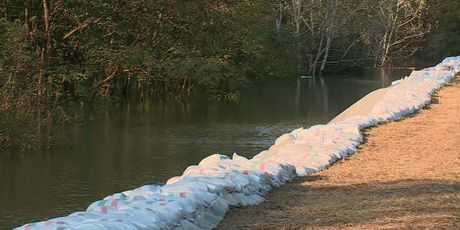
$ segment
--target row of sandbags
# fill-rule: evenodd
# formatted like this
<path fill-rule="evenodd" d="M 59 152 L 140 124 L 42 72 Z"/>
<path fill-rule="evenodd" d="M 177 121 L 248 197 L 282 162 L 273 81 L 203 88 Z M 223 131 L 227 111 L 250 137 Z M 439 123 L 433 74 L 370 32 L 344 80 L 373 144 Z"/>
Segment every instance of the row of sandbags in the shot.
<path fill-rule="evenodd" d="M 446 59 L 437 66 L 413 72 L 406 78 L 393 82 L 381 101 L 377 103 L 369 114 L 360 114 L 339 122 L 314 126 L 308 129 L 299 128 L 278 138 L 270 148 L 250 159 L 234 154 L 231 158 L 224 155 L 215 154 L 204 159 L 197 165 L 189 166 L 181 176 L 170 178 L 164 186 L 146 185 L 136 189 L 114 194 L 92 204 L 84 212 L 77 212 L 67 216 L 36 223 L 27 224 L 16 229 L 34 230 L 39 229 L 159 229 L 210 229 L 216 226 L 231 206 L 244 206 L 258 204 L 263 201 L 263 195 L 272 188 L 282 185 L 296 176 L 303 176 L 323 169 L 335 161 L 355 152 L 357 146 L 364 140 L 359 130 L 390 120 L 395 120 L 415 111 L 430 103 L 432 93 L 449 82 L 460 69 L 460 56 Z"/>

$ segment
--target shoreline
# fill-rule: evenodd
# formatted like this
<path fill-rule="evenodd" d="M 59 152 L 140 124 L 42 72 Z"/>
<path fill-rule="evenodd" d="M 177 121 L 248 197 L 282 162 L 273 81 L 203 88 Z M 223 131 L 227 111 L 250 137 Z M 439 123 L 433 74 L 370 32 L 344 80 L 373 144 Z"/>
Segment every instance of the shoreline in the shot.
<path fill-rule="evenodd" d="M 435 93 L 431 99 L 435 102 L 414 114 L 410 114 L 399 120 L 365 129 L 365 142 L 360 145 L 357 152 L 337 162 L 324 170 L 305 177 L 300 177 L 280 188 L 274 189 L 265 196 L 266 201 L 259 205 L 231 209 L 217 229 L 375 229 L 397 229 L 429 228 L 452 229 L 460 227 L 460 158 L 460 121 L 455 117 L 460 115 L 460 104 L 456 98 L 460 97 L 460 78 L 458 74 L 453 82 Z"/>
<path fill-rule="evenodd" d="M 364 142 L 362 130 L 385 121 L 400 120 L 402 116 L 410 114 L 421 109 L 430 103 L 433 92 L 455 79 L 454 71 L 460 71 L 460 57 L 451 57 L 434 67 L 412 72 L 410 77 L 395 82 L 372 109 L 370 113 L 358 113 L 347 119 L 331 124 L 314 126 L 308 129 L 300 128 L 280 136 L 270 148 L 249 159 L 234 154 L 232 159 L 225 155 L 215 154 L 203 159 L 198 165 L 188 167 L 182 176 L 170 178 L 164 186 L 148 185 L 132 190 L 114 194 L 90 205 L 86 212 L 77 212 L 65 217 L 25 225 L 17 229 L 31 229 L 36 227 L 50 229 L 64 227 L 105 228 L 103 227 L 118 228 L 135 227 L 142 221 L 148 228 L 172 228 L 181 229 L 194 228 L 207 229 L 214 228 L 224 217 L 229 207 L 254 205 L 262 203 L 262 206 L 267 204 L 262 197 L 274 187 L 279 187 L 297 176 L 309 178 L 338 160 L 356 152 L 356 148 Z M 139 208 L 144 211 L 138 213 Z"/>

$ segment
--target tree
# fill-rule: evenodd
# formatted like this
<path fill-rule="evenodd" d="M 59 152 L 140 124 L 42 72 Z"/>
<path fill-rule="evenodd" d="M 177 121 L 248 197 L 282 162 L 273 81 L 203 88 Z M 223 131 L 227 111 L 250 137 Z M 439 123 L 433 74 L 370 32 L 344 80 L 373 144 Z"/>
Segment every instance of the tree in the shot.
<path fill-rule="evenodd" d="M 404 58 L 413 55 L 418 49 L 417 43 L 432 29 L 431 24 L 425 24 L 423 20 L 427 12 L 427 5 L 425 0 L 386 0 L 382 1 L 378 1 L 374 4 L 370 5 L 375 11 L 376 16 L 369 19 L 375 18 L 362 36 L 367 38 L 368 45 L 373 47 L 370 51 L 375 60 L 375 67 L 384 67 L 390 64 L 395 57 L 400 57 Z"/>

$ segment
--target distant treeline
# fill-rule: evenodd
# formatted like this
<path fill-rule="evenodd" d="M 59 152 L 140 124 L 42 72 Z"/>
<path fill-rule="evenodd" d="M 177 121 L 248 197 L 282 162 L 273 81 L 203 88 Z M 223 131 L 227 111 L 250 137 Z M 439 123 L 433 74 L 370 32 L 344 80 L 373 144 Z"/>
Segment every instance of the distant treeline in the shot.
<path fill-rule="evenodd" d="M 356 67 L 375 68 L 398 66 L 399 62 L 415 56 L 432 59 L 460 53 L 460 0 L 281 0 L 277 1 L 255 0 L 236 1 L 220 0 L 196 0 L 192 1 L 172 0 L 91 1 L 83 0 L 66 1 L 62 0 L 2 0 L 0 7 L 0 149 L 6 149 L 24 139 L 35 140 L 40 143 L 49 136 L 49 128 L 69 118 L 60 106 L 69 103 L 81 104 L 126 97 L 134 97 L 141 100 L 171 97 L 186 97 L 197 91 L 208 94 L 213 98 L 230 99 L 237 97 L 239 90 L 251 81 L 259 81 L 269 78 L 343 70 Z"/>

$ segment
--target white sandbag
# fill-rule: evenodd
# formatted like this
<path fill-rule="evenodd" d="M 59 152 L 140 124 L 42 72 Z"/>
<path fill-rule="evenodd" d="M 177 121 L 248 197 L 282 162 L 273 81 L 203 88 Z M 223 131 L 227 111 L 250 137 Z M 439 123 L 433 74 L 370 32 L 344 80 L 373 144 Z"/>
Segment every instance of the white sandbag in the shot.
<path fill-rule="evenodd" d="M 224 216 L 230 206 L 256 205 L 263 201 L 263 195 L 273 187 L 282 185 L 296 176 L 304 176 L 323 169 L 337 160 L 355 152 L 358 145 L 363 142 L 362 129 L 381 123 L 399 119 L 403 116 L 422 108 L 431 102 L 431 94 L 454 78 L 455 74 L 460 71 L 460 56 L 447 58 L 436 66 L 412 72 L 409 76 L 393 82 L 371 108 L 351 115 L 339 121 L 332 121 L 326 125 L 316 125 L 308 129 L 298 128 L 279 137 L 271 147 L 250 159 L 234 154 L 232 158 L 218 153 L 205 158 L 197 165 L 189 166 L 182 175 L 170 178 L 164 186 L 148 185 L 108 196 L 89 205 L 86 211 L 74 213 L 68 216 L 35 223 L 27 224 L 17 228 L 22 230 L 77 229 L 81 230 L 92 229 L 207 229 L 214 228 Z"/>

